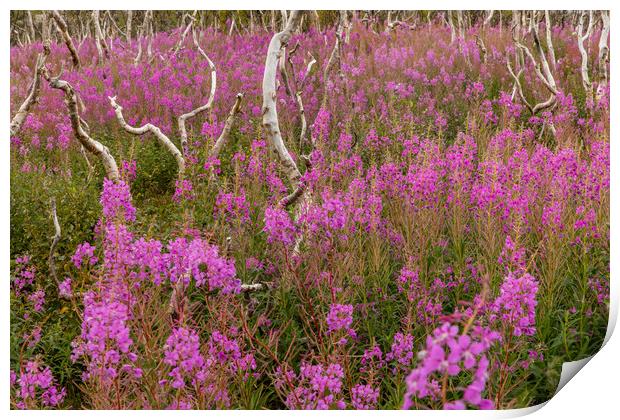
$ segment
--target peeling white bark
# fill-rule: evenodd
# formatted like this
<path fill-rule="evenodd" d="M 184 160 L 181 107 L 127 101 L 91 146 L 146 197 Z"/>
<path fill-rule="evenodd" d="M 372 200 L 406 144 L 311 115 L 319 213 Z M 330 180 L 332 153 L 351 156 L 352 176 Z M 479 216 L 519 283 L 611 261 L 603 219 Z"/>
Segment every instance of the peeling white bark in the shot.
<path fill-rule="evenodd" d="M 104 61 L 104 55 L 107 59 L 109 56 L 109 52 L 106 44 L 104 38 L 99 19 L 99 10 L 93 10 L 92 14 L 93 26 L 94 24 L 95 42 L 98 53 L 98 64 L 101 65 Z"/>

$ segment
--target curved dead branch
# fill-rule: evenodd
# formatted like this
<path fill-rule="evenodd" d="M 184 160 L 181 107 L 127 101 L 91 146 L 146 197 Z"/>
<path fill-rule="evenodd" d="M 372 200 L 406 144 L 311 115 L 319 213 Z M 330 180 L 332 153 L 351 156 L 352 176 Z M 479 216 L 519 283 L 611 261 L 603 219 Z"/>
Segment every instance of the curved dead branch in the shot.
<path fill-rule="evenodd" d="M 118 167 L 114 158 L 107 147 L 91 137 L 88 133 L 88 126 L 82 119 L 79 114 L 78 107 L 79 100 L 77 94 L 71 84 L 57 77 L 51 78 L 46 70 L 43 75 L 48 82 L 50 87 L 64 91 L 66 104 L 75 136 L 86 149 L 97 156 L 101 160 L 106 172 L 107 179 L 117 182 L 120 178 Z"/>
<path fill-rule="evenodd" d="M 219 137 L 215 143 L 210 153 L 210 157 L 218 157 L 220 152 L 228 142 L 230 137 L 231 130 L 236 118 L 240 111 L 240 105 L 243 98 L 243 93 L 238 93 L 234 104 L 226 120 L 225 125 Z"/>
<path fill-rule="evenodd" d="M 217 77 L 215 65 L 200 46 L 195 31 L 193 31 L 192 34 L 194 43 L 200 53 L 207 61 L 209 65 L 211 74 L 211 83 L 210 94 L 206 104 L 178 117 L 178 126 L 181 138 L 182 151 L 186 152 L 188 137 L 185 125 L 186 120 L 195 116 L 200 113 L 211 109 L 215 95 L 217 83 Z"/>
<path fill-rule="evenodd" d="M 122 107 L 116 103 L 116 96 L 112 97 L 108 97 L 109 101 L 115 112 L 118 121 L 122 128 L 129 133 L 135 135 L 142 135 L 148 132 L 152 133 L 163 147 L 170 152 L 177 162 L 178 168 L 178 175 L 179 179 L 182 179 L 185 171 L 185 161 L 180 151 L 168 137 L 162 132 L 160 128 L 149 123 L 146 124 L 141 127 L 131 127 L 125 120 L 122 113 Z"/>
<path fill-rule="evenodd" d="M 32 106 L 38 102 L 40 94 L 41 81 L 41 77 L 44 71 L 44 67 L 47 56 L 49 52 L 49 49 L 44 49 L 44 53 L 38 55 L 35 65 L 35 69 L 32 83 L 28 94 L 24 101 L 11 121 L 10 126 L 10 135 L 14 136 L 18 134 Z"/>
<path fill-rule="evenodd" d="M 57 10 L 52 10 L 51 15 L 55 23 L 59 33 L 61 34 L 66 45 L 71 55 L 74 68 L 79 69 L 81 65 L 80 59 L 71 37 L 68 31 L 68 26 L 63 18 Z"/>

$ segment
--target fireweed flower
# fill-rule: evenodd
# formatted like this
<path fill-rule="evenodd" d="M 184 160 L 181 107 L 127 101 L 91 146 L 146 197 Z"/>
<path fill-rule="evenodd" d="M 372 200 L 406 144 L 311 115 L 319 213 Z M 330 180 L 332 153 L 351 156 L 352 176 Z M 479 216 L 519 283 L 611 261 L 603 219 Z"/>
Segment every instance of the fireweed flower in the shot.
<path fill-rule="evenodd" d="M 135 219 L 136 211 L 131 202 L 131 196 L 129 187 L 125 182 L 121 180 L 115 183 L 113 180 L 105 179 L 100 201 L 103 208 L 103 215 L 110 220 L 118 218 L 127 222 L 133 222 Z"/>
<path fill-rule="evenodd" d="M 89 243 L 85 242 L 78 245 L 74 254 L 71 259 L 76 268 L 81 269 L 84 262 L 89 265 L 95 265 L 98 261 L 98 257 L 94 256 L 94 252 L 96 248 Z"/>
<path fill-rule="evenodd" d="M 264 231 L 268 234 L 268 243 L 281 243 L 284 245 L 291 245 L 295 240 L 297 229 L 294 225 L 289 215 L 285 210 L 271 207 L 267 207 L 265 210 L 265 224 Z"/>
<path fill-rule="evenodd" d="M 132 364 L 138 357 L 130 351 L 133 344 L 128 325 L 130 315 L 127 305 L 117 301 L 106 301 L 105 297 L 96 296 L 91 290 L 84 295 L 84 310 L 81 335 L 72 343 L 73 347 L 72 360 L 75 361 L 82 357 L 86 364 L 87 368 L 83 375 L 84 380 L 91 380 L 97 378 L 104 384 L 109 384 L 120 372 L 123 365 L 127 363 Z"/>
<path fill-rule="evenodd" d="M 342 395 L 344 372 L 342 368 L 339 364 L 331 364 L 326 367 L 319 365 L 313 365 L 306 363 L 301 364 L 299 376 L 289 371 L 285 373 L 280 372 L 280 375 L 287 375 L 290 380 L 297 383 L 294 389 L 288 395 L 285 402 L 286 406 L 290 409 L 318 410 L 333 409 L 346 409 L 346 404 Z M 285 384 L 285 380 L 280 379 L 279 384 Z"/>
<path fill-rule="evenodd" d="M 168 275 L 171 282 L 175 283 L 181 280 L 185 285 L 189 284 L 190 279 L 194 279 L 196 286 L 199 287 L 206 284 L 210 290 L 219 289 L 225 294 L 240 292 L 240 281 L 237 277 L 234 262 L 219 256 L 218 248 L 204 240 L 197 238 L 189 242 L 184 238 L 178 238 L 168 244 L 169 253 L 164 257 L 167 264 Z"/>
<path fill-rule="evenodd" d="M 194 200 L 195 194 L 193 191 L 193 186 L 190 180 L 185 179 L 181 180 L 177 180 L 175 183 L 175 192 L 172 198 L 174 202 L 178 204 L 184 201 L 189 201 Z"/>
<path fill-rule="evenodd" d="M 376 409 L 376 407 L 379 395 L 379 389 L 366 384 L 356 384 L 351 390 L 351 404 L 352 408 L 359 410 L 371 410 Z"/>
<path fill-rule="evenodd" d="M 217 194 L 214 211 L 217 214 L 223 215 L 228 222 L 235 220 L 237 220 L 243 223 L 250 221 L 249 214 L 249 205 L 246 200 L 245 193 L 242 188 L 238 196 L 233 193 L 227 193 L 221 192 Z"/>
<path fill-rule="evenodd" d="M 72 279 L 68 277 L 63 281 L 59 283 L 58 284 L 58 293 L 60 297 L 69 298 L 73 297 L 72 296 Z"/>
<path fill-rule="evenodd" d="M 535 325 L 535 313 L 537 302 L 536 297 L 538 290 L 538 282 L 530 275 L 526 273 L 520 276 L 509 272 L 500 288 L 500 293 L 491 306 L 491 310 L 490 321 L 497 319 L 509 326 L 512 330 L 515 336 L 519 336 L 523 335 L 530 336 L 534 335 L 536 330 Z"/>
<path fill-rule="evenodd" d="M 174 330 L 166 342 L 164 349 L 164 363 L 173 368 L 168 375 L 172 378 L 171 386 L 176 389 L 184 388 L 186 378 L 193 378 L 197 371 L 203 368 L 205 362 L 200 352 L 200 345 L 198 335 L 192 330 L 183 328 L 179 328 Z"/>
<path fill-rule="evenodd" d="M 340 331 L 352 338 L 356 338 L 356 331 L 350 327 L 353 321 L 353 305 L 331 304 L 329 313 L 326 318 L 326 322 L 328 327 L 328 333 L 333 335 Z M 339 344 L 346 344 L 347 340 L 347 337 L 342 337 L 339 342 Z"/>
<path fill-rule="evenodd" d="M 30 265 L 30 257 L 26 255 L 27 256 L 21 256 L 16 259 L 16 266 L 14 272 L 14 276 L 12 280 L 12 286 L 17 296 L 21 294 L 22 289 L 33 284 L 35 277 L 35 267 Z"/>
<path fill-rule="evenodd" d="M 410 368 L 413 357 L 413 336 L 399 332 L 394 335 L 393 343 L 391 347 L 391 351 L 386 354 L 385 360 L 388 362 L 394 362 L 393 373 L 406 370 Z"/>
<path fill-rule="evenodd" d="M 38 289 L 38 290 L 29 295 L 27 299 L 33 306 L 34 311 L 37 312 L 43 311 L 42 310 L 45 303 L 45 291 L 41 289 Z"/>
<path fill-rule="evenodd" d="M 445 323 L 426 338 L 426 347 L 418 355 L 419 362 L 406 379 L 406 391 L 403 405 L 403 409 L 408 409 L 415 406 L 414 400 L 424 404 L 428 401 L 435 402 L 441 401 L 441 393 L 437 386 L 437 382 L 446 375 L 452 377 L 457 376 L 466 370 L 471 376 L 471 382 L 463 389 L 463 399 L 449 402 L 444 405 L 443 409 L 464 409 L 466 403 L 474 407 L 484 409 L 493 409 L 493 403 L 489 400 L 482 398 L 488 376 L 489 361 L 486 354 L 493 342 L 499 339 L 499 334 L 493 331 L 476 326 L 470 334 L 459 334 L 459 327 Z"/>
<path fill-rule="evenodd" d="M 22 409 L 28 409 L 48 407 L 57 407 L 63 402 L 66 392 L 64 388 L 59 389 L 55 382 L 49 367 L 41 365 L 40 361 L 34 360 L 29 360 L 24 367 L 23 371 L 19 377 L 11 370 L 11 387 L 14 388 L 15 402 L 16 407 Z"/>

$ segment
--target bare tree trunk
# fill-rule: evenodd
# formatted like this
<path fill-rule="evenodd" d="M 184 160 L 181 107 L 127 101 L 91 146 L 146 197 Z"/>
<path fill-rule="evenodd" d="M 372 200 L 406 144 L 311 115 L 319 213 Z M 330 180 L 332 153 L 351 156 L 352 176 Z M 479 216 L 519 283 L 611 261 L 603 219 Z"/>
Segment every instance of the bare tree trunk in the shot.
<path fill-rule="evenodd" d="M 448 11 L 447 12 L 447 22 L 450 28 L 451 32 L 451 39 L 450 43 L 453 44 L 457 37 L 456 34 L 456 30 L 454 24 L 453 16 L 451 10 L 450 10 Z"/>
<path fill-rule="evenodd" d="M 126 28 L 126 40 L 128 44 L 130 44 L 132 40 L 132 33 L 131 35 L 132 27 L 133 10 L 129 10 L 127 11 Z"/>
<path fill-rule="evenodd" d="M 556 63 L 556 59 L 551 34 L 552 25 L 550 15 L 548 10 L 545 10 L 545 20 L 546 38 L 547 46 L 552 64 L 553 70 L 557 72 Z"/>
<path fill-rule="evenodd" d="M 24 101 L 11 121 L 10 126 L 10 135 L 12 137 L 18 134 L 32 106 L 38 102 L 40 93 L 41 79 L 42 73 L 43 75 L 45 61 L 49 52 L 49 48 L 44 49 L 44 53 L 38 55 L 35 63 L 33 80 L 28 94 Z"/>
<path fill-rule="evenodd" d="M 99 21 L 99 11 L 94 9 L 92 13 L 92 17 L 94 28 L 95 38 L 95 42 L 98 53 L 98 60 L 97 62 L 100 66 L 104 61 L 104 52 L 102 42 L 103 35 L 101 29 Z"/>
<path fill-rule="evenodd" d="M 300 149 L 303 144 L 307 141 L 306 135 L 307 131 L 307 123 L 305 115 L 305 111 L 301 95 L 303 91 L 304 86 L 308 76 L 312 68 L 316 63 L 316 60 L 310 53 L 311 60 L 306 67 L 306 71 L 300 82 L 296 83 L 296 87 L 295 98 L 300 116 L 300 122 L 301 126 L 300 135 Z M 292 69 L 292 74 L 296 74 L 292 60 L 289 55 L 289 62 Z"/>
<path fill-rule="evenodd" d="M 588 70 L 588 54 L 584 46 L 584 42 L 590 37 L 593 25 L 593 11 L 589 11 L 589 22 L 587 28 L 584 33 L 584 27 L 586 16 L 586 12 L 582 11 L 580 16 L 576 34 L 577 36 L 578 47 L 582 57 L 581 64 L 581 72 L 582 82 L 586 95 L 587 100 L 591 102 L 593 99 L 592 84 L 589 77 Z"/>
<path fill-rule="evenodd" d="M 154 11 L 150 10 L 146 12 L 148 17 L 147 21 L 148 25 L 147 26 L 148 31 L 147 34 L 148 38 L 147 49 L 147 55 L 150 60 L 152 56 L 152 44 L 154 35 L 153 20 L 153 12 Z"/>
<path fill-rule="evenodd" d="M 269 46 L 266 59 L 262 88 L 263 94 L 263 103 L 262 107 L 263 121 L 263 126 L 271 143 L 274 148 L 288 178 L 295 188 L 298 186 L 301 175 L 295 162 L 292 158 L 285 145 L 280 132 L 276 104 L 276 79 L 279 56 L 282 46 L 287 44 L 291 36 L 293 31 L 299 23 L 301 15 L 300 11 L 292 11 L 286 26 L 284 30 L 274 35 L 271 40 Z"/>
<path fill-rule="evenodd" d="M 180 151 L 168 137 L 157 127 L 149 123 L 148 123 L 141 127 L 133 127 L 127 124 L 122 114 L 122 107 L 116 103 L 116 97 L 108 97 L 110 103 L 114 110 L 118 121 L 122 128 L 129 133 L 135 135 L 142 135 L 148 132 L 151 132 L 162 146 L 170 152 L 177 162 L 178 168 L 178 178 L 182 180 L 185 170 L 185 161 Z"/>
<path fill-rule="evenodd" d="M 609 11 L 601 11 L 601 17 L 603 25 L 599 41 L 598 64 L 598 71 L 600 80 L 597 89 L 597 102 L 603 94 L 603 89 L 607 87 L 609 80 L 608 72 L 609 52 L 608 41 L 610 29 L 610 18 Z"/>
<path fill-rule="evenodd" d="M 78 108 L 78 98 L 76 93 L 72 86 L 67 82 L 58 78 L 51 78 L 48 74 L 44 73 L 46 80 L 48 80 L 50 87 L 62 90 L 65 96 L 65 100 L 73 129 L 75 135 L 82 145 L 90 152 L 96 155 L 101 160 L 106 172 L 107 179 L 117 182 L 120 178 L 118 167 L 114 158 L 107 147 L 96 140 L 90 137 L 84 122 L 79 115 Z"/>
<path fill-rule="evenodd" d="M 26 22 L 27 22 L 27 26 L 32 42 L 36 42 L 36 34 L 33 21 L 32 15 L 30 9 L 25 12 L 27 13 L 27 17 Z"/>
<path fill-rule="evenodd" d="M 189 22 L 181 33 L 180 38 L 175 47 L 172 55 L 176 55 L 181 48 L 186 37 L 190 30 L 192 30 L 193 25 L 196 18 L 195 17 L 198 11 L 196 9 L 191 16 L 187 15 Z"/>
<path fill-rule="evenodd" d="M 487 29 L 486 28 L 490 23 L 494 15 L 495 10 L 489 10 L 487 16 L 484 21 L 483 24 L 483 28 Z"/>
<path fill-rule="evenodd" d="M 61 34 L 66 45 L 71 55 L 74 68 L 79 69 L 81 65 L 77 51 L 74 45 L 71 37 L 68 31 L 68 27 L 65 21 L 57 10 L 52 10 L 51 14 L 56 24 L 58 30 Z"/>
<path fill-rule="evenodd" d="M 549 66 L 546 56 L 541 44 L 538 29 L 537 13 L 533 11 L 531 16 L 532 22 L 532 33 L 537 54 L 538 61 L 531 52 L 528 47 L 521 43 L 516 37 L 520 33 L 516 31 L 516 26 L 513 27 L 513 41 L 520 51 L 524 52 L 532 63 L 535 73 L 538 78 L 550 92 L 550 96 L 546 101 L 531 105 L 525 98 L 519 78 L 524 69 L 523 65 L 518 74 L 514 73 L 510 65 L 510 60 L 507 60 L 508 69 L 515 82 L 515 90 L 517 89 L 522 101 L 528 108 L 533 116 L 541 111 L 553 108 L 556 104 L 556 100 L 558 92 L 557 85 Z M 555 137 L 556 132 L 554 124 L 550 121 L 542 127 L 548 126 Z"/>

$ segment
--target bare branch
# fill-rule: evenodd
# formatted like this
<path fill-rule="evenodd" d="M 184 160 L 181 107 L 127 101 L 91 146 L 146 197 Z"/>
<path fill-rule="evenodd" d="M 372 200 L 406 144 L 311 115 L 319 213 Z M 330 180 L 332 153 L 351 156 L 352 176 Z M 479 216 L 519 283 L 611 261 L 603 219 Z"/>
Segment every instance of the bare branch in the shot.
<path fill-rule="evenodd" d="M 51 14 L 56 24 L 58 31 L 62 36 L 65 43 L 71 55 L 74 68 L 79 69 L 81 66 L 80 60 L 76 49 L 74 45 L 71 37 L 68 31 L 68 26 L 63 18 L 57 10 L 52 10 Z"/>
<path fill-rule="evenodd" d="M 192 30 L 197 12 L 199 11 L 195 10 L 191 16 L 189 15 L 185 15 L 189 18 L 189 22 L 181 33 L 179 40 L 173 50 L 172 55 L 176 55 L 182 47 L 184 41 L 186 37 L 190 30 Z"/>
<path fill-rule="evenodd" d="M 211 85 L 210 94 L 206 104 L 178 117 L 178 126 L 181 138 L 181 142 L 182 150 L 185 152 L 187 145 L 188 137 L 185 125 L 186 120 L 195 116 L 200 113 L 211 109 L 215 96 L 217 81 L 216 69 L 214 64 L 200 46 L 195 31 L 192 31 L 193 39 L 195 45 L 200 53 L 207 61 L 209 65 L 211 74 Z"/>
<path fill-rule="evenodd" d="M 342 33 L 343 33 L 346 16 L 346 11 L 341 10 L 340 13 L 339 21 L 336 33 L 336 38 L 335 42 L 334 47 L 331 53 L 326 66 L 324 70 L 324 78 L 323 76 L 324 89 L 323 96 L 321 104 L 321 108 L 326 107 L 329 90 L 329 75 L 330 71 L 337 59 L 339 67 L 341 66 L 341 50 L 340 46 L 342 42 Z"/>
<path fill-rule="evenodd" d="M 55 198 L 51 198 L 51 209 L 53 222 L 55 231 L 49 253 L 48 262 L 50 275 L 58 284 L 58 279 L 55 266 L 54 259 L 54 254 L 58 243 L 61 237 L 61 228 L 58 220 L 56 208 L 56 203 Z"/>
<path fill-rule="evenodd" d="M 99 10 L 93 10 L 92 14 L 92 18 L 94 26 L 95 38 L 95 43 L 97 48 L 98 54 L 98 64 L 102 64 L 104 60 L 104 56 L 109 59 L 109 53 L 100 24 L 99 17 Z"/>
<path fill-rule="evenodd" d="M 38 54 L 34 69 L 35 67 L 32 83 L 28 94 L 24 101 L 11 121 L 10 126 L 10 135 L 13 136 L 17 135 L 32 106 L 38 102 L 40 93 L 41 79 L 42 73 L 43 75 L 45 61 L 49 52 L 49 48 L 44 50 L 44 53 Z"/>
<path fill-rule="evenodd" d="M 44 76 L 52 88 L 62 90 L 65 96 L 65 100 L 73 129 L 75 135 L 82 145 L 90 152 L 98 156 L 105 168 L 107 178 L 116 182 L 120 179 L 118 167 L 114 158 L 107 147 L 89 136 L 87 126 L 80 116 L 78 110 L 78 97 L 72 86 L 67 82 L 58 78 L 51 78 L 46 70 Z"/>
<path fill-rule="evenodd" d="M 229 140 L 231 130 L 236 118 L 240 111 L 240 105 L 243 98 L 243 93 L 238 93 L 234 104 L 226 120 L 225 125 L 218 139 L 214 145 L 210 153 L 210 157 L 218 157 L 220 152 L 228 142 Z"/>
<path fill-rule="evenodd" d="M 171 140 L 162 132 L 160 128 L 149 123 L 146 124 L 141 127 L 131 127 L 125 120 L 122 113 L 122 107 L 116 103 L 116 97 L 108 97 L 110 103 L 114 110 L 118 121 L 123 129 L 129 133 L 135 135 L 142 135 L 148 132 L 151 132 L 162 146 L 170 152 L 177 162 L 178 168 L 178 175 L 179 179 L 182 179 L 185 171 L 185 161 L 181 153 Z"/>

